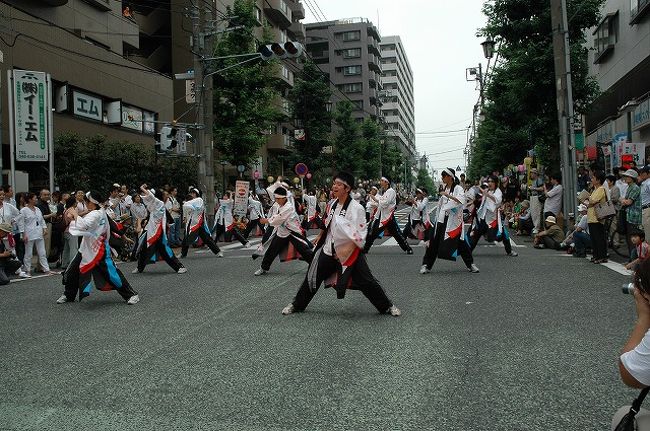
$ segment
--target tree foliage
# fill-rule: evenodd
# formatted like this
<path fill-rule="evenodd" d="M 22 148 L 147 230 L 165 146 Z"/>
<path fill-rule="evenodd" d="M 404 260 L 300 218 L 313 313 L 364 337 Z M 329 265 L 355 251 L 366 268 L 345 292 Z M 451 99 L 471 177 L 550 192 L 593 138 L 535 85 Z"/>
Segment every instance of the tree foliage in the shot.
<path fill-rule="evenodd" d="M 352 117 L 353 105 L 347 101 L 337 103 L 334 117 L 338 130 L 334 139 L 334 148 L 333 150 L 334 164 L 337 170 L 347 171 L 351 173 L 356 177 L 361 177 L 363 169 L 363 159 L 365 151 L 364 146 L 364 142 L 361 138 L 359 125 Z"/>
<path fill-rule="evenodd" d="M 305 140 L 294 142 L 295 151 L 292 155 L 291 160 L 292 166 L 299 162 L 306 163 L 312 172 L 319 172 L 328 166 L 329 160 L 322 153 L 322 148 L 330 145 L 331 122 L 332 117 L 326 106 L 332 93 L 328 82 L 314 63 L 310 60 L 306 60 L 303 65 L 303 69 L 295 76 L 294 87 L 289 95 L 291 106 L 291 111 L 296 119 L 300 120 L 305 131 Z"/>
<path fill-rule="evenodd" d="M 363 155 L 361 171 L 362 177 L 367 179 L 379 177 L 381 172 L 381 144 L 382 132 L 380 127 L 377 122 L 369 118 L 361 124 L 361 135 L 363 150 Z"/>
<path fill-rule="evenodd" d="M 433 180 L 430 175 L 427 169 L 421 168 L 418 171 L 416 182 L 416 186 L 420 188 L 422 187 L 426 188 L 430 195 L 435 192 L 434 188 L 435 188 Z"/>
<path fill-rule="evenodd" d="M 94 189 L 106 194 L 113 183 L 127 184 L 130 188 L 136 188 L 145 183 L 158 187 L 168 184 L 176 186 L 181 190 L 187 190 L 189 185 L 196 184 L 197 162 L 194 158 L 180 157 L 156 156 L 153 146 L 123 141 L 107 141 L 105 136 L 99 135 L 88 138 L 72 133 L 57 136 L 54 141 L 55 184 L 63 191 L 86 190 Z"/>
<path fill-rule="evenodd" d="M 231 66 L 235 66 L 214 76 L 214 99 L 213 103 L 214 119 L 213 127 L 216 147 L 220 153 L 219 157 L 234 165 L 249 164 L 256 156 L 259 149 L 265 144 L 268 136 L 263 133 L 283 118 L 278 108 L 280 92 L 273 86 L 279 66 L 278 62 L 266 62 L 259 60 L 236 66 L 243 59 L 235 58 L 213 62 L 210 66 L 214 70 L 219 70 Z M 252 30 L 258 25 L 255 16 L 255 2 L 251 0 L 235 0 L 234 5 L 227 10 L 227 16 L 237 17 L 230 22 L 234 29 L 221 36 L 216 46 L 215 57 L 251 53 L 256 52 L 256 41 Z"/>
<path fill-rule="evenodd" d="M 521 163 L 529 150 L 534 148 L 540 162 L 552 168 L 559 168 L 559 132 L 557 118 L 556 97 L 550 2 L 546 0 L 490 0 L 485 3 L 483 10 L 488 19 L 488 23 L 481 33 L 496 40 L 501 61 L 492 71 L 485 92 L 486 102 L 482 112 L 486 118 L 478 127 L 469 168 L 469 176 L 478 176 L 499 169 L 511 163 Z M 587 54 L 589 49 L 585 46 L 585 30 L 598 24 L 600 7 L 604 0 L 574 0 L 568 2 L 569 29 L 574 103 L 576 114 L 584 114 L 599 93 L 594 79 L 588 76 Z"/>

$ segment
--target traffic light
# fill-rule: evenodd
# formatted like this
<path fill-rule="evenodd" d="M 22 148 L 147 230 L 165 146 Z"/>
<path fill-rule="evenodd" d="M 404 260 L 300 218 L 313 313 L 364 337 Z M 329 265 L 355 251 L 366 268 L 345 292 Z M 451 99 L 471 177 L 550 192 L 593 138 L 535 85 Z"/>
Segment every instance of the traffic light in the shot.
<path fill-rule="evenodd" d="M 171 126 L 162 126 L 160 133 L 156 135 L 157 151 L 159 146 L 160 151 L 165 152 L 170 151 L 177 147 L 178 143 L 177 138 L 178 128 Z"/>
<path fill-rule="evenodd" d="M 263 60 L 268 61 L 275 59 L 296 58 L 302 56 L 304 49 L 300 43 L 290 41 L 283 44 L 276 43 L 259 46 L 258 52 Z"/>

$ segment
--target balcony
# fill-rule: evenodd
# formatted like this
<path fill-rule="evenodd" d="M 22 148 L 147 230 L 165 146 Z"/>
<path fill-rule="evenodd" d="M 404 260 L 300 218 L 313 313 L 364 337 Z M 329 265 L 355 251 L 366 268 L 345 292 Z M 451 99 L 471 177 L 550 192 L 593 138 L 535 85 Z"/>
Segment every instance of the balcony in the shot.
<path fill-rule="evenodd" d="M 110 0 L 82 0 L 86 3 L 87 3 L 100 10 L 106 12 L 111 10 Z M 46 4 L 47 3 L 63 3 L 60 1 L 54 0 L 46 0 Z M 67 2 L 63 2 L 64 4 L 68 2 L 66 1 Z"/>
<path fill-rule="evenodd" d="M 379 63 L 379 59 L 376 55 L 372 54 L 368 54 L 368 61 L 369 69 L 377 73 L 381 73 L 382 71 L 381 67 Z"/>
<path fill-rule="evenodd" d="M 294 35 L 294 39 L 304 39 L 306 36 L 305 25 L 299 22 L 295 21 L 291 25 L 288 30 L 290 32 Z"/>
<path fill-rule="evenodd" d="M 267 149 L 273 151 L 286 152 L 290 152 L 292 149 L 292 143 L 290 137 L 287 135 L 274 133 L 276 134 L 270 134 L 267 143 Z"/>
<path fill-rule="evenodd" d="M 265 10 L 270 19 L 279 27 L 284 30 L 290 27 L 292 23 L 292 15 L 291 11 L 284 0 L 269 0 L 265 2 Z"/>
<path fill-rule="evenodd" d="M 57 7 L 58 6 L 62 6 L 68 3 L 68 0 L 41 0 L 41 2 L 49 6 Z"/>
<path fill-rule="evenodd" d="M 285 85 L 289 87 L 294 87 L 294 74 L 286 65 L 282 64 L 278 66 L 278 70 L 275 75 L 276 78 Z"/>
<path fill-rule="evenodd" d="M 306 15 L 305 14 L 305 9 L 301 2 L 298 0 L 294 0 L 291 5 L 292 14 L 294 20 L 300 20 L 305 19 Z"/>

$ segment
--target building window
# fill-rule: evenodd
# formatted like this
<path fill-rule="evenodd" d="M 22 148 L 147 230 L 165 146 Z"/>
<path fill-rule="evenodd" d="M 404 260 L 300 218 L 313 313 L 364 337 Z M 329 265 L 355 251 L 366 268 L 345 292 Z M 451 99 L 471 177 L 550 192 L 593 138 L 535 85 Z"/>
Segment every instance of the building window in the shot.
<path fill-rule="evenodd" d="M 344 67 L 343 72 L 345 76 L 358 75 L 362 74 L 362 66 L 360 65 L 356 65 L 354 66 L 350 66 Z"/>
<path fill-rule="evenodd" d="M 396 48 L 397 47 L 393 44 L 389 45 L 385 45 L 381 46 L 381 51 L 394 51 Z"/>
<path fill-rule="evenodd" d="M 355 110 L 362 110 L 364 109 L 364 105 L 363 100 L 353 100 L 352 103 Z"/>
<path fill-rule="evenodd" d="M 343 58 L 347 59 L 356 58 L 360 58 L 361 56 L 361 48 L 355 48 L 351 49 L 346 49 L 342 51 L 343 55 Z"/>
<path fill-rule="evenodd" d="M 357 93 L 362 92 L 363 88 L 362 83 L 351 83 L 349 84 L 345 84 L 342 86 L 342 90 L 346 93 Z"/>
<path fill-rule="evenodd" d="M 630 14 L 631 20 L 630 24 L 635 24 L 640 21 L 642 17 L 646 12 L 650 11 L 650 0 L 630 0 L 631 7 L 630 8 Z"/>
<path fill-rule="evenodd" d="M 257 22 L 261 25 L 262 23 L 262 13 L 261 9 L 256 6 L 255 7 L 255 17 Z"/>
<path fill-rule="evenodd" d="M 342 33 L 343 41 L 359 41 L 361 38 L 361 33 L 358 29 L 357 31 L 352 31 Z"/>
<path fill-rule="evenodd" d="M 605 58 L 614 48 L 617 41 L 618 31 L 618 12 L 612 13 L 605 16 L 594 32 L 594 42 L 595 56 L 594 63 L 601 63 Z"/>

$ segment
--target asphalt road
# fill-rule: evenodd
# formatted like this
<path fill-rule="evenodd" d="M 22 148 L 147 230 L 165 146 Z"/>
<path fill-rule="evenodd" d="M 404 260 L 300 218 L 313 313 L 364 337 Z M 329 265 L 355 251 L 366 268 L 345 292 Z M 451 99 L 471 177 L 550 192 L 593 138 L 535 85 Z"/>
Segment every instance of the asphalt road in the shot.
<path fill-rule="evenodd" d="M 478 246 L 475 255 L 481 274 L 468 274 L 461 262 L 438 261 L 430 275 L 417 274 L 424 249 L 415 246 L 415 256 L 406 255 L 388 239 L 377 242 L 368 256 L 370 266 L 403 315 L 398 318 L 378 314 L 359 292 L 350 292 L 344 300 L 337 300 L 332 290 L 321 290 L 305 313 L 283 316 L 279 313 L 294 295 L 306 272 L 305 262 L 275 263 L 267 276 L 253 277 L 260 262 L 250 259 L 251 250 L 227 249 L 224 260 L 207 253 L 189 253 L 187 274 L 177 275 L 161 262 L 139 275 L 130 274 L 133 264 L 119 265 L 141 296 L 141 303 L 128 307 L 115 292 L 95 292 L 81 303 L 54 304 L 62 290 L 60 277 L 54 276 L 23 281 L 0 288 L 0 430 L 608 430 L 613 412 L 633 399 L 637 391 L 625 388 L 618 378 L 616 358 L 635 320 L 632 298 L 620 293 L 620 286 L 630 278 L 610 269 L 548 250 L 536 250 L 519 238 L 519 258 L 506 257 L 502 247 Z"/>

